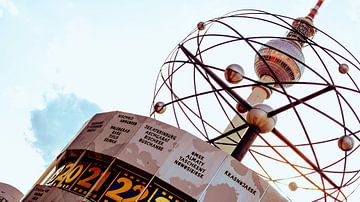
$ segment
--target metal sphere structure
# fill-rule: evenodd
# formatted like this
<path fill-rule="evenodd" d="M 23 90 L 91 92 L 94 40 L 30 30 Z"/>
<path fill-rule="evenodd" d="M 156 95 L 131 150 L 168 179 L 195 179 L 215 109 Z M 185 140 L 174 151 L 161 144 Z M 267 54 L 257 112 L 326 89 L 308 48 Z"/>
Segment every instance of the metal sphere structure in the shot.
<path fill-rule="evenodd" d="M 199 22 L 197 25 L 198 30 L 204 30 L 205 28 L 205 23 L 203 22 Z"/>
<path fill-rule="evenodd" d="M 154 111 L 157 113 L 161 114 L 165 112 L 166 111 L 166 107 L 164 103 L 160 101 L 158 102 L 154 105 Z"/>
<path fill-rule="evenodd" d="M 347 64 L 340 64 L 339 67 L 339 72 L 343 74 L 344 74 L 348 73 L 349 69 L 349 68 Z"/>
<path fill-rule="evenodd" d="M 251 131 L 256 135 L 251 144 L 244 143 L 249 149 L 242 162 L 276 187 L 292 200 L 300 199 L 304 201 L 344 201 L 355 191 L 359 184 L 360 172 L 360 164 L 358 158 L 360 154 L 360 109 L 358 105 L 360 98 L 360 61 L 340 43 L 312 23 L 317 10 L 313 10 L 306 18 L 293 18 L 254 9 L 243 9 L 204 22 L 201 26 L 195 25 L 193 31 L 175 47 L 161 68 L 155 87 L 153 105 L 157 109 L 157 100 L 162 100 L 168 111 L 162 114 L 154 113 L 154 107 L 150 108 L 152 117 L 162 120 L 201 137 L 210 144 L 229 153 L 237 149 Z M 265 113 L 269 119 L 277 117 L 276 126 L 267 133 L 255 132 L 246 117 L 261 102 L 273 108 Z M 228 64 L 238 64 L 245 70 L 241 82 L 233 83 L 224 78 Z M 344 136 L 350 138 L 353 142 L 338 140 Z"/>
<path fill-rule="evenodd" d="M 296 191 L 297 189 L 298 188 L 296 183 L 294 182 L 290 182 L 288 186 L 291 191 Z"/>
<path fill-rule="evenodd" d="M 277 116 L 273 116 L 269 117 L 268 113 L 274 110 L 270 106 L 263 104 L 256 104 L 258 105 L 254 105 L 252 109 L 247 113 L 246 120 L 248 124 L 257 127 L 260 133 L 267 133 L 271 131 L 275 126 L 277 120 Z"/>
<path fill-rule="evenodd" d="M 354 145 L 354 141 L 352 137 L 350 136 L 343 136 L 339 138 L 338 143 L 339 148 L 344 151 L 349 151 L 353 149 Z"/>
<path fill-rule="evenodd" d="M 229 83 L 236 84 L 240 82 L 243 78 L 244 74 L 244 72 L 243 68 L 239 65 L 235 64 L 230 64 L 225 70 L 224 74 L 225 78 Z"/>
<path fill-rule="evenodd" d="M 241 103 L 237 103 L 236 106 L 236 108 L 239 113 L 243 113 L 247 112 L 247 110 Z"/>

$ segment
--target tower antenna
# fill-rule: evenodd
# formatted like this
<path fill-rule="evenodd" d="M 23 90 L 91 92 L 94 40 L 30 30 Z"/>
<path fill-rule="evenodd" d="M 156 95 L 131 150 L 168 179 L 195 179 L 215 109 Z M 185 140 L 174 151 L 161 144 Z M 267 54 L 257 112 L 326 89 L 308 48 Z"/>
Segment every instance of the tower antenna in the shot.
<path fill-rule="evenodd" d="M 309 14 L 308 15 L 309 18 L 314 19 L 315 15 L 317 14 L 318 10 L 321 6 L 324 1 L 325 0 L 318 0 L 318 1 L 315 6 L 316 7 L 314 7 L 311 9 Z"/>

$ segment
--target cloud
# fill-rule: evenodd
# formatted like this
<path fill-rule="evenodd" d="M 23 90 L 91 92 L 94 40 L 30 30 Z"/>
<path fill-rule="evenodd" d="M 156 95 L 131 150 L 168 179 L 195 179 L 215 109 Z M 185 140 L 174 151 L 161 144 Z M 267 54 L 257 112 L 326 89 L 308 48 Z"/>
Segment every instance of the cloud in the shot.
<path fill-rule="evenodd" d="M 19 11 L 15 4 L 10 0 L 0 0 L 0 8 L 2 8 L 10 13 L 10 14 L 15 15 L 15 16 L 19 14 Z"/>
<path fill-rule="evenodd" d="M 55 158 L 60 151 L 70 140 L 80 128 L 84 122 L 96 113 L 100 112 L 101 110 L 99 106 L 87 100 L 79 98 L 73 94 L 60 94 L 55 98 L 47 102 L 45 108 L 31 111 L 31 127 L 35 138 L 34 145 L 42 152 L 44 159 L 48 162 Z"/>

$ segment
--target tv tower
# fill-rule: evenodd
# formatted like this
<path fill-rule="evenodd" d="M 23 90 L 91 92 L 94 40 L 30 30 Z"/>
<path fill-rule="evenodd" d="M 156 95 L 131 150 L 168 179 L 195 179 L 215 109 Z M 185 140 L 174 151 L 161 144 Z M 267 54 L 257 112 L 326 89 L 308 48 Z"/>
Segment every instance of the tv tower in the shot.
<path fill-rule="evenodd" d="M 254 69 L 259 79 L 259 82 L 266 84 L 264 85 L 254 86 L 250 95 L 246 101 L 255 108 L 247 112 L 249 108 L 238 102 L 237 109 L 242 117 L 235 115 L 231 123 L 226 128 L 224 133 L 228 132 L 236 126 L 240 126 L 244 124 L 244 120 L 255 127 L 250 127 L 233 152 L 233 148 L 225 145 L 218 145 L 221 149 L 229 153 L 241 161 L 255 139 L 258 132 L 265 133 L 269 132 L 274 128 L 276 121 L 276 115 L 270 116 L 268 114 L 272 109 L 271 107 L 260 103 L 271 97 L 272 89 L 265 86 L 270 86 L 282 89 L 290 87 L 292 83 L 300 80 L 304 70 L 305 57 L 302 52 L 306 40 L 314 37 L 316 30 L 313 24 L 314 18 L 323 2 L 323 0 L 319 0 L 315 6 L 307 16 L 296 18 L 292 23 L 292 29 L 287 33 L 286 38 L 278 39 L 274 39 L 269 41 L 263 45 L 255 56 Z M 225 77 L 230 83 L 239 82 L 241 81 L 235 78 L 243 76 L 244 70 L 238 65 L 230 65 L 225 71 Z M 232 139 L 238 139 L 238 134 L 242 134 L 246 131 L 243 130 L 228 136 Z"/>

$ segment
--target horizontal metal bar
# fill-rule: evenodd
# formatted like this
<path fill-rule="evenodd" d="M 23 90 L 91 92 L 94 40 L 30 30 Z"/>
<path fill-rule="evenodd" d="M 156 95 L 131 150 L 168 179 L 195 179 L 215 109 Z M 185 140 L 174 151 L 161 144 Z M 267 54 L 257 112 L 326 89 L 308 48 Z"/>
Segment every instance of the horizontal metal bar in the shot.
<path fill-rule="evenodd" d="M 272 111 L 268 113 L 268 117 L 271 117 L 276 115 L 280 113 L 296 106 L 305 102 L 322 94 L 330 91 L 331 90 L 335 89 L 335 87 L 333 86 L 327 86 L 327 87 L 321 90 L 309 95 L 297 100 L 296 101 L 281 107 Z"/>

